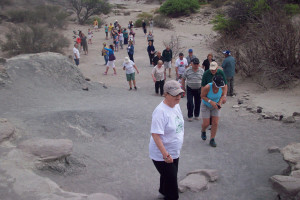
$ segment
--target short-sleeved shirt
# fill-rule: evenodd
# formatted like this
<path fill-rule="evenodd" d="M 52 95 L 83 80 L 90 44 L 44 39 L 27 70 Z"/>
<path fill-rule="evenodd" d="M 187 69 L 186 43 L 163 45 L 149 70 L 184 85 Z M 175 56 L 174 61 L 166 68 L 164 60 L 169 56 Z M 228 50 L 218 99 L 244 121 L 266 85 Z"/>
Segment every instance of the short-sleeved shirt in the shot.
<path fill-rule="evenodd" d="M 161 68 L 158 68 L 157 65 L 152 69 L 152 74 L 153 74 L 156 80 L 156 81 L 160 81 L 165 79 L 164 75 L 165 71 L 164 65 L 161 66 Z"/>
<path fill-rule="evenodd" d="M 160 134 L 159 135 L 166 150 L 172 157 L 174 159 L 180 158 L 179 157 L 183 142 L 184 134 L 184 122 L 181 110 L 179 104 L 177 104 L 172 108 L 167 105 L 162 101 L 155 109 L 152 115 L 151 131 L 150 133 Z M 149 154 L 151 159 L 157 161 L 164 161 L 163 156 L 156 144 L 152 136 L 151 135 L 149 146 Z"/>
<path fill-rule="evenodd" d="M 185 70 L 185 67 L 188 66 L 188 62 L 187 62 L 186 58 L 183 58 L 183 60 L 180 60 L 180 58 L 178 58 L 175 63 L 175 67 L 178 67 L 178 74 L 183 74 Z"/>
<path fill-rule="evenodd" d="M 105 26 L 105 32 L 108 32 L 108 26 Z"/>
<path fill-rule="evenodd" d="M 186 84 L 192 89 L 197 89 L 201 88 L 202 76 L 203 78 L 204 70 L 201 68 L 199 68 L 196 72 L 191 68 L 193 67 L 188 67 L 190 68 L 187 68 L 182 77 L 183 78 L 186 80 Z"/>
<path fill-rule="evenodd" d="M 188 64 L 189 66 L 191 62 L 194 58 L 195 58 L 197 57 L 193 55 L 191 56 L 193 57 L 188 56 L 186 57 Z"/>
<path fill-rule="evenodd" d="M 162 56 L 163 56 L 165 61 L 168 62 L 172 61 L 172 55 L 173 57 L 172 52 L 171 48 L 168 52 L 165 48 L 165 50 L 163 50 Z"/>
<path fill-rule="evenodd" d="M 131 74 L 135 72 L 134 67 L 135 63 L 134 62 L 130 60 L 129 63 L 125 63 L 124 61 L 123 66 L 124 67 L 125 67 L 126 74 Z"/>
<path fill-rule="evenodd" d="M 110 25 L 109 24 L 108 31 L 110 31 L 114 28 L 112 27 L 114 26 Z"/>
<path fill-rule="evenodd" d="M 209 83 L 211 83 L 214 76 L 211 72 L 212 71 L 209 70 L 205 71 L 202 78 L 202 82 L 201 84 L 202 86 L 206 86 Z M 226 85 L 227 85 L 226 77 L 223 71 L 224 70 L 218 69 L 217 70 L 217 71 L 215 75 L 221 75 L 223 78 Z"/>
<path fill-rule="evenodd" d="M 74 47 L 73 46 L 73 51 L 74 59 L 78 59 L 80 58 L 80 54 L 78 49 Z M 76 57 L 75 55 L 77 55 L 77 58 Z"/>
<path fill-rule="evenodd" d="M 205 68 L 204 71 L 205 71 L 209 70 L 210 64 L 209 60 L 207 59 L 205 59 L 202 64 Z M 215 61 L 213 58 L 212 61 Z"/>
<path fill-rule="evenodd" d="M 161 55 L 160 59 L 158 56 L 155 56 L 153 59 L 153 65 L 156 66 L 159 60 L 163 61 L 164 63 L 164 59 Z"/>
<path fill-rule="evenodd" d="M 228 77 L 234 77 L 235 73 L 235 59 L 231 56 L 229 56 L 225 58 L 222 64 L 222 67 L 224 72 L 227 78 Z"/>

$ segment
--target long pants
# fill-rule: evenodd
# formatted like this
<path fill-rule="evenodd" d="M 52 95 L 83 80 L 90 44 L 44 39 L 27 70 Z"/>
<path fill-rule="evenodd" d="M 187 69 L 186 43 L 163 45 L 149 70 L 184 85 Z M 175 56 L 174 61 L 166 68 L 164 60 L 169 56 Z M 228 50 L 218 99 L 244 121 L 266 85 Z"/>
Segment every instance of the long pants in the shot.
<path fill-rule="evenodd" d="M 108 55 L 106 55 L 104 56 L 105 64 L 106 66 L 109 59 Z"/>
<path fill-rule="evenodd" d="M 198 89 L 191 89 L 188 85 L 187 87 L 187 104 L 188 114 L 188 118 L 192 118 L 194 113 L 195 118 L 196 117 L 199 117 L 200 112 L 201 96 L 201 87 Z"/>
<path fill-rule="evenodd" d="M 120 46 L 122 50 L 123 48 L 123 40 L 118 41 L 120 42 Z"/>
<path fill-rule="evenodd" d="M 233 92 L 234 82 L 234 77 L 229 77 L 225 78 L 227 79 L 227 84 L 228 88 L 227 95 L 229 96 L 233 96 Z"/>
<path fill-rule="evenodd" d="M 130 59 L 130 60 L 134 62 L 133 54 L 128 53 L 128 55 Z"/>
<path fill-rule="evenodd" d="M 128 44 L 128 38 L 124 38 L 124 44 Z"/>
<path fill-rule="evenodd" d="M 179 199 L 178 188 L 177 178 L 178 168 L 179 158 L 173 160 L 173 163 L 167 163 L 163 161 L 154 161 L 153 159 L 153 162 L 157 170 L 160 174 L 160 183 L 159 192 L 165 196 L 165 200 L 177 200 Z"/>
<path fill-rule="evenodd" d="M 148 54 L 149 55 L 150 65 L 152 65 L 153 59 L 154 58 L 154 54 L 150 54 L 152 53 Z"/>
<path fill-rule="evenodd" d="M 166 81 L 163 80 L 159 80 L 161 81 L 156 81 L 155 84 L 155 91 L 157 95 L 159 92 L 159 88 L 160 90 L 161 97 L 163 95 L 164 91 L 163 92 L 164 82 Z"/>

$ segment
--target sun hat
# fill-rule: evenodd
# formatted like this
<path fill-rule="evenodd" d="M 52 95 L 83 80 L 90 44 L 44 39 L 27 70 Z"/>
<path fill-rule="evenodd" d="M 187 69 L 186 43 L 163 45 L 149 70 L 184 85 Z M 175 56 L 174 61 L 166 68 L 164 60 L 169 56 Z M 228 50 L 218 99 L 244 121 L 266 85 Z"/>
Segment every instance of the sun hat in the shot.
<path fill-rule="evenodd" d="M 210 65 L 209 69 L 212 70 L 216 70 L 218 68 L 218 64 L 214 61 L 210 63 Z"/>
<path fill-rule="evenodd" d="M 127 65 L 130 61 L 131 60 L 127 57 L 126 58 L 125 56 L 124 61 Z"/>
<path fill-rule="evenodd" d="M 193 62 L 195 64 L 199 64 L 200 62 L 198 58 L 194 58 L 191 62 Z"/>
<path fill-rule="evenodd" d="M 165 92 L 171 95 L 172 96 L 176 96 L 184 92 L 185 91 L 181 89 L 181 85 L 178 81 L 172 80 L 168 81 L 164 84 L 164 92 Z"/>
<path fill-rule="evenodd" d="M 217 75 L 213 77 L 213 81 L 215 84 L 217 88 L 224 87 L 225 85 L 225 83 L 223 77 L 221 75 Z"/>
<path fill-rule="evenodd" d="M 188 52 L 191 53 L 193 52 L 193 49 L 189 49 Z"/>
<path fill-rule="evenodd" d="M 231 52 L 229 50 L 225 50 L 224 52 L 223 50 L 223 54 L 231 55 Z"/>

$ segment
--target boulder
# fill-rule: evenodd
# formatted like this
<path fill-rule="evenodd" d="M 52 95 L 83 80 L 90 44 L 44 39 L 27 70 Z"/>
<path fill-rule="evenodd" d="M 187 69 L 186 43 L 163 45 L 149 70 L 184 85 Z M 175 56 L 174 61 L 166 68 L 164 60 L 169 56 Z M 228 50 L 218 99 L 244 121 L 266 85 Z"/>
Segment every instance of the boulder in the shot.
<path fill-rule="evenodd" d="M 290 176 L 297 178 L 300 178 L 300 170 L 295 170 L 297 171 L 292 171 Z"/>
<path fill-rule="evenodd" d="M 279 193 L 280 195 L 282 194 L 285 196 L 291 197 L 295 197 L 300 191 L 300 179 L 298 178 L 293 177 L 289 176 L 275 175 L 270 178 L 270 180 L 272 184 L 273 189 Z"/>
<path fill-rule="evenodd" d="M 245 102 L 241 99 L 238 99 L 238 104 L 243 104 Z"/>
<path fill-rule="evenodd" d="M 92 194 L 87 197 L 87 200 L 118 200 L 117 198 L 111 195 L 103 193 L 94 193 L 96 194 Z"/>
<path fill-rule="evenodd" d="M 290 116 L 286 118 L 283 118 L 283 122 L 286 123 L 295 123 L 296 121 L 294 117 L 292 116 Z"/>
<path fill-rule="evenodd" d="M 262 109 L 261 108 L 257 108 L 257 113 L 262 113 Z"/>
<path fill-rule="evenodd" d="M 0 118 L 0 143 L 7 139 L 8 139 L 14 134 L 15 130 L 14 126 L 6 119 L 2 118 Z"/>
<path fill-rule="evenodd" d="M 45 161 L 49 161 L 58 159 L 66 157 L 70 155 L 71 155 L 72 151 L 73 143 L 71 140 L 67 139 L 47 139 L 36 138 L 28 140 L 27 140 L 23 142 L 18 145 L 18 148 L 39 158 L 39 160 Z"/>
<path fill-rule="evenodd" d="M 240 108 L 240 106 L 238 105 L 234 105 L 231 107 L 236 108 Z"/>
<path fill-rule="evenodd" d="M 295 167 L 300 165 L 300 143 L 292 143 L 281 149 L 281 152 L 283 156 L 283 159 L 288 163 L 291 168 L 292 171 L 296 169 L 297 168 Z"/>
<path fill-rule="evenodd" d="M 300 116 L 300 112 L 295 112 L 294 111 L 293 116 Z"/>
<path fill-rule="evenodd" d="M 184 192 L 188 190 L 188 189 L 194 192 L 199 192 L 208 189 L 208 182 L 205 176 L 198 174 L 191 174 L 179 182 L 179 190 L 180 192 Z"/>
<path fill-rule="evenodd" d="M 276 146 L 271 146 L 273 147 L 269 147 L 268 150 L 269 153 L 280 153 L 280 148 Z"/>
<path fill-rule="evenodd" d="M 218 178 L 218 170 L 212 169 L 199 169 L 188 173 L 187 175 L 194 174 L 198 174 L 203 175 L 211 182 L 213 182 L 217 180 Z"/>

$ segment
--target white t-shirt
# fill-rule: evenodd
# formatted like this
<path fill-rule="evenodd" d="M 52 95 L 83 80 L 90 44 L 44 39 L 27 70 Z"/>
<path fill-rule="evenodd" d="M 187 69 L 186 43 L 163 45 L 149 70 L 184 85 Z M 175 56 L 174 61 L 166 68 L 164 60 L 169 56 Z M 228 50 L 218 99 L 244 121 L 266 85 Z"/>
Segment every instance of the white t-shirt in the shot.
<path fill-rule="evenodd" d="M 151 133 L 159 134 L 163 144 L 169 154 L 175 159 L 179 158 L 181 148 L 183 143 L 184 133 L 184 122 L 181 110 L 179 104 L 178 104 L 173 108 L 170 107 L 163 102 L 161 102 L 156 108 L 153 113 L 152 116 Z M 152 136 L 151 135 L 149 146 L 149 152 L 150 158 L 156 161 L 164 161 L 163 156 L 161 152 L 158 148 Z"/>
<path fill-rule="evenodd" d="M 180 60 L 180 58 L 178 58 L 175 63 L 175 66 L 178 67 L 178 74 L 182 74 L 180 75 L 184 74 L 185 68 L 187 65 L 188 67 L 188 63 L 186 58 L 183 58 L 183 60 Z"/>
<path fill-rule="evenodd" d="M 161 66 L 161 68 L 158 68 L 157 65 L 153 68 L 152 73 L 156 79 L 156 81 L 161 81 L 165 79 L 164 75 L 164 71 L 165 71 L 164 65 Z"/>
<path fill-rule="evenodd" d="M 125 63 L 124 61 L 123 66 L 124 67 L 125 67 L 126 74 L 131 74 L 135 72 L 134 67 L 135 63 L 134 62 L 130 60 L 129 63 Z"/>
<path fill-rule="evenodd" d="M 80 54 L 78 49 L 74 47 L 73 46 L 73 51 L 74 59 L 76 59 L 75 53 L 76 54 L 78 59 L 80 58 Z"/>
<path fill-rule="evenodd" d="M 123 33 L 120 33 L 119 36 L 119 41 L 123 41 L 124 40 Z"/>

